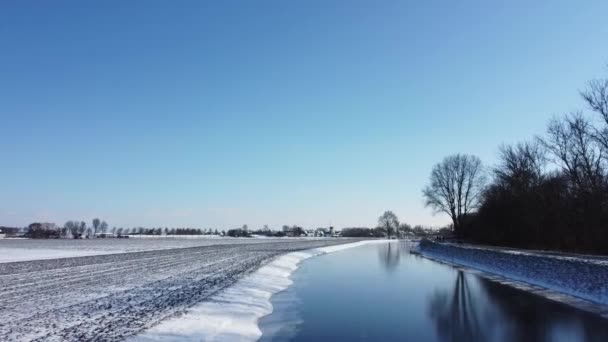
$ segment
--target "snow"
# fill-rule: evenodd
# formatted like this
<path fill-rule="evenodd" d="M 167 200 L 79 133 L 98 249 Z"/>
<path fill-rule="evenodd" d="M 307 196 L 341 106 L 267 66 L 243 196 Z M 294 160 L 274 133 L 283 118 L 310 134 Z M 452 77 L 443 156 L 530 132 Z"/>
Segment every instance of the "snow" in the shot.
<path fill-rule="evenodd" d="M 39 260 L 74 257 L 94 255 L 112 253 L 112 252 L 77 250 L 46 249 L 42 248 L 32 249 L 26 248 L 0 247 L 0 263 L 2 263 L 35 260 Z"/>
<path fill-rule="evenodd" d="M 100 255 L 0 263 L 0 341 L 27 341 L 34 340 L 55 341 L 94 340 L 98 341 L 121 340 L 157 325 L 168 318 L 175 317 L 221 293 L 280 255 L 356 241 L 352 239 L 217 239 L 201 246 L 189 244 L 196 239 L 162 239 L 134 239 L 130 241 L 115 239 L 94 239 L 89 241 L 69 240 L 40 241 L 34 240 L 10 241 L 8 245 L 1 243 L 1 248 L 25 248 L 30 250 L 27 255 L 34 257 L 36 248 L 53 250 L 54 256 L 66 251 L 87 252 L 113 252 Z M 252 287 L 241 297 L 253 301 L 266 289 Z M 138 252 L 117 253 L 120 249 Z M 277 266 L 290 269 L 289 263 Z M 241 302 L 240 305 L 252 304 L 256 302 Z M 228 307 L 229 312 L 237 311 Z M 272 272 L 264 276 L 272 277 Z M 158 247 L 162 249 L 145 250 Z"/>
<path fill-rule="evenodd" d="M 368 240 L 346 244 L 330 246 L 289 253 L 278 257 L 251 274 L 239 280 L 236 284 L 210 299 L 190 309 L 186 315 L 169 319 L 141 334 L 126 340 L 130 342 L 174 341 L 256 341 L 261 337 L 262 333 L 258 325 L 259 320 L 272 312 L 271 296 L 285 289 L 292 284 L 290 276 L 298 267 L 303 260 L 326 253 L 330 253 L 371 243 L 384 243 L 389 240 Z"/>
<path fill-rule="evenodd" d="M 511 250 L 502 250 L 498 248 L 488 248 L 464 245 L 441 244 L 423 240 L 418 246 L 418 250 L 422 255 L 475 269 L 551 290 L 564 294 L 584 299 L 599 304 L 608 305 L 608 263 L 605 258 L 553 254 Z"/>
<path fill-rule="evenodd" d="M 0 263 L 75 257 L 156 250 L 160 250 L 228 244 L 240 244 L 263 243 L 278 241 L 285 241 L 285 239 L 270 238 L 266 239 L 259 239 L 237 238 L 201 235 L 172 237 L 162 236 L 143 236 L 126 239 L 109 238 L 81 239 L 19 239 L 13 238 L 0 240 Z M 306 239 L 306 241 L 313 241 L 316 239 Z M 296 241 L 301 239 L 289 238 Z"/>

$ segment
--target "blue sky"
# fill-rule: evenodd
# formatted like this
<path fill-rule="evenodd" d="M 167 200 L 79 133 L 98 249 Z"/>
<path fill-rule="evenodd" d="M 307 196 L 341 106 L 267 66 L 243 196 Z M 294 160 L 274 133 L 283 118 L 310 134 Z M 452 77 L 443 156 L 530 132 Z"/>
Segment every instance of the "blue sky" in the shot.
<path fill-rule="evenodd" d="M 589 79 L 607 74 L 608 52 L 608 1 L 546 1 L 52 1 L 1 1 L 0 10 L 0 225 L 23 225 L 39 220 L 62 223 L 70 219 L 104 218 L 112 226 L 185 226 L 229 228 L 246 224 L 254 228 L 267 224 L 276 228 L 284 224 L 315 226 L 373 226 L 383 210 L 394 210 L 402 220 L 412 224 L 441 225 L 449 220 L 424 208 L 421 193 L 433 165 L 447 155 L 460 152 L 478 155 L 489 167 L 495 162 L 498 145 L 520 141 L 544 132 L 547 121 L 555 115 L 582 108 L 578 93 Z"/>

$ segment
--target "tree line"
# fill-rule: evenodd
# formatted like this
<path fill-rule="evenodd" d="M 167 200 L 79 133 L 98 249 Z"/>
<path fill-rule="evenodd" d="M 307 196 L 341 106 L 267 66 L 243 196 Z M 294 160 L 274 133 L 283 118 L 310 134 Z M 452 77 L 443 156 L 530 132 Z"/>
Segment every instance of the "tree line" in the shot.
<path fill-rule="evenodd" d="M 42 222 L 31 223 L 26 229 L 25 236 L 31 238 L 72 238 L 76 239 L 85 238 L 89 238 L 97 236 L 115 236 L 119 237 L 131 235 L 218 235 L 225 234 L 225 232 L 211 229 L 189 228 L 160 228 L 162 227 L 154 228 L 136 227 L 132 228 L 112 227 L 111 230 L 106 222 L 96 218 L 91 221 L 91 225 L 87 225 L 86 221 L 72 220 L 67 221 L 63 226 L 59 226 L 54 223 Z"/>
<path fill-rule="evenodd" d="M 108 233 L 108 224 L 104 221 L 96 218 L 91 221 L 92 225 L 88 227 L 85 221 L 72 220 L 68 221 L 62 226 L 58 226 L 54 223 L 43 222 L 43 223 L 38 222 L 30 224 L 27 229 L 25 235 L 26 237 L 35 238 L 81 238 L 94 236 L 99 233 Z"/>
<path fill-rule="evenodd" d="M 485 169 L 477 156 L 463 154 L 448 156 L 433 168 L 429 184 L 422 190 L 427 205 L 435 211 L 448 214 L 452 221 L 452 228 L 458 238 L 482 243 L 527 248 L 555 249 L 579 252 L 608 253 L 608 78 L 591 80 L 580 94 L 586 108 L 554 118 L 548 123 L 545 135 L 512 145 L 500 146 L 497 165 Z"/>
<path fill-rule="evenodd" d="M 437 230 L 429 227 L 424 227 L 420 225 L 412 226 L 404 222 L 400 222 L 398 217 L 394 212 L 389 210 L 384 212 L 378 219 L 378 222 L 375 228 L 361 227 L 352 227 L 342 228 L 341 233 L 341 237 L 373 237 L 378 238 L 389 237 L 387 238 L 395 237 L 416 236 L 421 237 L 437 233 Z M 443 232 L 444 227 L 438 230 Z"/>
<path fill-rule="evenodd" d="M 76 239 L 85 238 L 91 238 L 96 236 L 105 237 L 109 236 L 124 237 L 132 235 L 163 235 L 167 236 L 192 235 L 212 235 L 238 237 L 250 237 L 254 235 L 270 237 L 301 236 L 306 234 L 305 229 L 297 225 L 283 225 L 282 230 L 271 230 L 267 224 L 260 229 L 250 230 L 246 224 L 239 228 L 230 229 L 226 230 L 193 228 L 176 228 L 160 227 L 154 228 L 138 227 L 130 228 L 114 227 L 110 229 L 105 221 L 95 218 L 89 226 L 85 221 L 73 220 L 67 221 L 63 226 L 59 226 L 54 223 L 42 222 L 31 223 L 26 230 L 25 236 L 31 238 L 72 238 Z"/>

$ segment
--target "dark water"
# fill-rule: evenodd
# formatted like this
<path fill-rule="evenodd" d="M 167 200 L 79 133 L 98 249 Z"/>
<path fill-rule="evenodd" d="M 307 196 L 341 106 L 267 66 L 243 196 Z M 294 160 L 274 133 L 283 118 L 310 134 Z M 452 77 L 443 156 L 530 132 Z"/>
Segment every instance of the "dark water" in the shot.
<path fill-rule="evenodd" d="M 306 260 L 293 275 L 294 285 L 273 297 L 274 313 L 261 320 L 262 341 L 514 341 L 608 341 L 608 320 L 479 277 L 420 257 L 409 254 L 407 242 L 393 242 L 382 244 L 371 244 Z"/>

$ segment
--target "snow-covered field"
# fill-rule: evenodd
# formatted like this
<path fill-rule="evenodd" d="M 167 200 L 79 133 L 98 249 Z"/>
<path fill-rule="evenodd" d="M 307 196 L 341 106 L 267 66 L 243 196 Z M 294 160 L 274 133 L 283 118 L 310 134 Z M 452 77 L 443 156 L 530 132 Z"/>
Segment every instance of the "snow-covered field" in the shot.
<path fill-rule="evenodd" d="M 553 253 L 541 253 L 521 251 L 511 249 L 505 250 L 464 245 L 441 244 L 423 240 L 417 248 L 420 253 L 429 257 L 468 267 L 541 287 L 608 306 L 608 259 L 603 257 L 590 257 Z"/>
<path fill-rule="evenodd" d="M 90 241 L 34 240 L 1 241 L 0 253 L 11 248 L 25 249 L 36 255 L 38 249 L 102 254 L 79 257 L 0 263 L 0 341 L 74 341 L 117 341 L 152 327 L 165 319 L 179 314 L 217 294 L 279 255 L 351 242 L 347 239 L 172 239 L 140 239 L 110 240 L 99 239 Z M 241 298 L 253 296 L 256 290 L 243 292 Z"/>
<path fill-rule="evenodd" d="M 82 239 L 78 240 L 68 239 L 40 239 L 36 240 L 30 239 L 0 239 L 0 263 L 9 262 L 48 259 L 119 253 L 166 249 L 196 247 L 225 244 L 256 243 L 266 243 L 272 241 L 282 241 L 286 239 L 249 239 L 209 236 L 186 236 L 174 237 L 155 236 L 151 237 L 135 237 L 127 239 Z"/>

